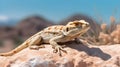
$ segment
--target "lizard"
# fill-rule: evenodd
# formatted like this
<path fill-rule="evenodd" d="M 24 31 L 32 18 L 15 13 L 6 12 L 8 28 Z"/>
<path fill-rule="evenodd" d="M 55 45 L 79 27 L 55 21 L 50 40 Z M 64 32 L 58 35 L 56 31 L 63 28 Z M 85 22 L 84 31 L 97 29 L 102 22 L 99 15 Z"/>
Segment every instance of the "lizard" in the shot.
<path fill-rule="evenodd" d="M 52 50 L 60 55 L 61 55 L 61 50 L 64 51 L 62 46 L 61 46 L 58 44 L 59 42 L 62 43 L 70 41 L 76 39 L 77 41 L 78 36 L 80 36 L 87 32 L 88 31 L 90 27 L 89 23 L 84 20 L 78 20 L 69 22 L 65 25 L 56 25 L 50 26 L 46 28 L 35 34 L 29 38 L 19 46 L 11 51 L 6 53 L 0 53 L 0 56 L 11 56 L 28 47 L 31 49 L 33 48 L 32 46 L 36 45 L 38 46 L 34 48 L 36 49 L 37 48 L 39 49 L 40 48 L 42 43 L 50 43 L 48 44 L 52 45 L 53 49 L 55 50 Z"/>

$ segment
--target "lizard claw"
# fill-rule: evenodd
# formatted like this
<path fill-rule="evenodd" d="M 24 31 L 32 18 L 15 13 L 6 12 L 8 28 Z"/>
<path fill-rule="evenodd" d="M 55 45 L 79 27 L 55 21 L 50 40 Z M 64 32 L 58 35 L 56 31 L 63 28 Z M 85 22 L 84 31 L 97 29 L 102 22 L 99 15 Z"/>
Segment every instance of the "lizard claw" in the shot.
<path fill-rule="evenodd" d="M 68 53 L 64 50 L 63 50 L 62 46 L 59 46 L 59 45 L 55 47 L 53 51 L 54 53 L 58 53 L 61 57 L 62 56 L 61 53 L 61 51 L 66 52 L 64 53 Z"/>

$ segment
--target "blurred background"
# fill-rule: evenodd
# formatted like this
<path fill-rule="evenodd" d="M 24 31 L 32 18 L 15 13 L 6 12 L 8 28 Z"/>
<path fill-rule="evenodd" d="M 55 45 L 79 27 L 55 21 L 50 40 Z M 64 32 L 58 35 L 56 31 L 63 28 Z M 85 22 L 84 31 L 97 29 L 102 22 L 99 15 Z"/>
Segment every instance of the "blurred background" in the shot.
<path fill-rule="evenodd" d="M 120 1 L 118 0 L 82 0 L 49 0 L 51 1 L 45 0 L 0 0 L 0 52 L 6 52 L 16 47 L 26 40 L 28 38 L 31 36 L 44 28 L 52 25 L 61 24 L 65 25 L 66 23 L 70 21 L 83 19 L 84 20 L 90 23 L 91 27 L 91 28 L 82 38 L 90 43 L 90 44 L 95 45 L 107 45 L 120 44 L 120 3 L 119 5 Z"/>

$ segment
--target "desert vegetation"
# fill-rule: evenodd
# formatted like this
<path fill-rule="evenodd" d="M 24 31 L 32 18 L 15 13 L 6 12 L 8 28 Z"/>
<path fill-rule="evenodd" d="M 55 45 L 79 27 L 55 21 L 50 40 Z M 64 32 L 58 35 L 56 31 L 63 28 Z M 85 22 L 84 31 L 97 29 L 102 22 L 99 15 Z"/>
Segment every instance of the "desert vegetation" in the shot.
<path fill-rule="evenodd" d="M 120 26 L 119 22 L 116 21 L 115 17 L 111 16 L 110 19 L 110 23 L 109 21 L 110 24 L 103 23 L 96 25 L 92 26 L 94 27 L 94 29 L 90 29 L 85 35 L 86 36 L 81 37 L 86 40 L 93 45 L 109 45 L 116 44 L 120 44 Z"/>

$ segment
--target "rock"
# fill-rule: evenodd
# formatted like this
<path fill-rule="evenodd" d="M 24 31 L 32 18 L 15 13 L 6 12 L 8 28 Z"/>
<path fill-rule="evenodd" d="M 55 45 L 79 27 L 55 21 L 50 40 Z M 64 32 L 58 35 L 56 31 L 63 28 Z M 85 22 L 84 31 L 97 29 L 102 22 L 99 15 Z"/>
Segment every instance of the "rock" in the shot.
<path fill-rule="evenodd" d="M 120 53 L 119 48 L 120 50 L 120 46 L 119 44 L 113 45 L 97 46 L 88 46 L 80 44 L 77 44 L 73 42 L 69 42 L 71 43 L 66 43 L 66 47 L 63 49 L 67 51 L 67 53 L 62 52 L 62 56 L 60 56 L 56 53 L 53 53 L 53 50 L 51 46 L 52 45 L 44 44 L 45 46 L 45 48 L 41 48 L 38 50 L 31 50 L 28 48 L 24 49 L 16 54 L 12 56 L 6 57 L 2 57 L 1 55 L 0 60 L 0 67 L 120 67 Z"/>

